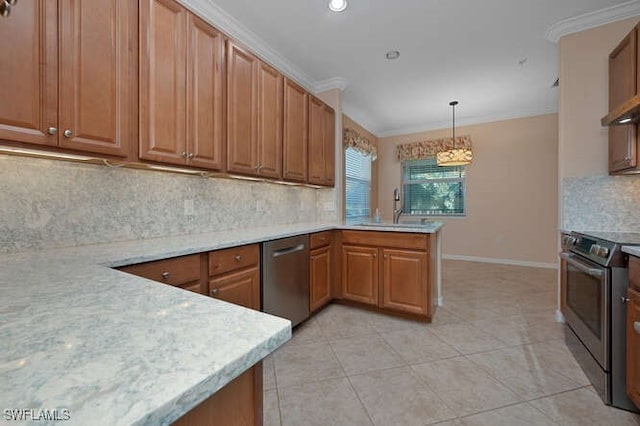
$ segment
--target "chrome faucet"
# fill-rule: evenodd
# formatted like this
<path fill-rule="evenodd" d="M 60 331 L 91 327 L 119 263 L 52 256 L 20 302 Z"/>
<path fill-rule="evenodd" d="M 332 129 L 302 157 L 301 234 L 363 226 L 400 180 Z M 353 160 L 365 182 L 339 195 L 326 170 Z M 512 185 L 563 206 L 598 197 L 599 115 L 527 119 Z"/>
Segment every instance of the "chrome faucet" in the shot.
<path fill-rule="evenodd" d="M 399 223 L 399 219 L 401 214 L 403 213 L 403 209 L 402 208 L 398 209 L 397 204 L 400 200 L 400 192 L 398 188 L 396 188 L 393 195 L 394 199 L 393 210 L 393 223 L 395 224 Z"/>

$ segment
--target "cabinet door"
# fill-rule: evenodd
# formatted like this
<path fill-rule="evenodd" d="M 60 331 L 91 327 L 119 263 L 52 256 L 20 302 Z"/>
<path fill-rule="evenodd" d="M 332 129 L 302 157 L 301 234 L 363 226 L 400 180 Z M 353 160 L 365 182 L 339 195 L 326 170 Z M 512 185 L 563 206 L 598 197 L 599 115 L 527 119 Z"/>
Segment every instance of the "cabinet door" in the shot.
<path fill-rule="evenodd" d="M 331 246 L 326 246 L 311 251 L 310 256 L 310 311 L 315 311 L 323 306 L 331 300 Z"/>
<path fill-rule="evenodd" d="M 378 274 L 379 268 L 377 248 L 352 246 L 342 246 L 342 298 L 372 305 L 378 305 Z"/>
<path fill-rule="evenodd" d="M 324 166 L 323 184 L 329 186 L 334 186 L 335 180 L 334 176 L 335 172 L 335 114 L 332 108 L 325 105 L 323 109 L 323 144 Z"/>
<path fill-rule="evenodd" d="M 381 307 L 393 309 L 423 315 L 428 314 L 428 269 L 427 254 L 423 252 L 383 249 L 383 273 Z"/>
<path fill-rule="evenodd" d="M 258 268 L 250 268 L 252 269 L 243 270 L 214 278 L 209 280 L 209 293 L 212 297 L 256 310 L 260 310 L 260 274 Z"/>
<path fill-rule="evenodd" d="M 59 145 L 66 148 L 124 157 L 128 156 L 130 144 L 135 140 L 137 101 L 137 28 L 138 23 L 137 8 L 133 2 L 116 0 L 104 0 L 85 2 L 74 0 L 60 0 L 60 11 Z"/>
<path fill-rule="evenodd" d="M 630 289 L 628 291 L 629 299 L 627 315 L 627 394 L 636 406 L 640 407 L 640 292 Z"/>
<path fill-rule="evenodd" d="M 322 102 L 311 96 L 309 103 L 309 152 L 308 167 L 308 179 L 309 183 L 321 185 L 324 184 L 325 167 L 324 146 L 324 127 L 323 123 L 324 111 L 324 106 Z"/>
<path fill-rule="evenodd" d="M 283 146 L 283 179 L 299 182 L 304 182 L 307 180 L 308 148 L 308 121 L 309 97 L 306 91 L 294 83 L 285 78 L 284 89 L 284 123 Z"/>
<path fill-rule="evenodd" d="M 263 62 L 259 62 L 258 73 L 258 118 L 257 151 L 258 174 L 261 176 L 280 179 L 282 175 L 282 163 L 283 89 L 283 77 L 279 72 Z"/>
<path fill-rule="evenodd" d="M 258 59 L 229 40 L 227 46 L 227 171 L 253 175 L 257 173 L 256 145 L 257 135 L 257 75 Z"/>
<path fill-rule="evenodd" d="M 609 57 L 609 110 L 612 111 L 633 97 L 636 93 L 636 68 L 637 32 L 635 28 L 633 31 L 628 34 L 612 52 Z"/>
<path fill-rule="evenodd" d="M 637 124 L 629 125 L 613 126 L 609 127 L 609 172 L 617 172 L 636 167 L 637 165 Z"/>
<path fill-rule="evenodd" d="M 636 75 L 637 67 L 637 30 L 633 29 L 609 56 L 609 110 L 611 111 L 630 99 L 637 93 L 637 79 Z M 637 155 L 636 151 L 637 139 L 637 125 L 628 125 L 624 126 L 613 126 L 609 128 L 609 172 L 617 172 L 637 166 Z"/>
<path fill-rule="evenodd" d="M 0 104 L 0 139 L 53 146 L 57 145 L 58 109 L 57 73 L 58 69 L 58 15 L 56 2 L 48 0 L 23 1 L 14 8 L 9 19 L 2 19 L 0 26 L 0 40 L 2 40 L 2 60 L 0 60 L 0 79 L 3 83 L 1 91 L 3 100 Z M 47 132 L 50 127 L 52 135 Z"/>
<path fill-rule="evenodd" d="M 173 423 L 173 426 L 191 426 L 214 425 L 228 426 L 239 425 L 262 425 L 263 407 L 263 376 L 262 363 L 260 362 L 242 374 Z"/>
<path fill-rule="evenodd" d="M 186 150 L 186 64 L 188 11 L 174 0 L 141 0 L 140 5 L 140 87 L 140 158 L 155 161 L 173 164 L 185 164 L 187 155 Z"/>
<path fill-rule="evenodd" d="M 189 111 L 187 130 L 187 150 L 190 164 L 197 167 L 218 170 L 223 170 L 223 149 L 224 145 L 223 134 L 224 118 L 223 114 L 224 40 L 224 35 L 202 20 L 189 13 L 189 48 L 187 64 L 187 103 Z"/>

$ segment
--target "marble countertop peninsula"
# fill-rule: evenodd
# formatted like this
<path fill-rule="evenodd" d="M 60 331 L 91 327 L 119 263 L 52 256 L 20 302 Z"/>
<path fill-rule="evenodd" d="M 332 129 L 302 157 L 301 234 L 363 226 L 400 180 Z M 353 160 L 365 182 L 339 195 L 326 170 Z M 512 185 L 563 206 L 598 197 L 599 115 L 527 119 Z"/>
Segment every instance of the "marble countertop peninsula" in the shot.
<path fill-rule="evenodd" d="M 435 233 L 442 228 L 441 222 L 415 228 L 311 223 L 226 231 L 2 255 L 0 260 L 0 337 L 2 348 L 0 355 L 0 408 L 4 410 L 68 410 L 70 425 L 170 424 L 291 338 L 291 323 L 287 320 L 121 272 L 110 268 L 332 229 L 343 229 Z"/>
<path fill-rule="evenodd" d="M 640 257 L 640 246 L 622 246 L 622 251 L 628 254 L 638 257 Z"/>

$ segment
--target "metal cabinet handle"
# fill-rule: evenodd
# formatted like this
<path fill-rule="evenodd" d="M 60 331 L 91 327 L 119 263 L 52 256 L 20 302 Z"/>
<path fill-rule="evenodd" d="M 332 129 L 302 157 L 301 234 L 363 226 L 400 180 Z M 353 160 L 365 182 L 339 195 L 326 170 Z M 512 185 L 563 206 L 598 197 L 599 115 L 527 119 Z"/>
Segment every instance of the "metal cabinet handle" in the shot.
<path fill-rule="evenodd" d="M 215 288 L 211 290 L 211 294 L 213 295 L 217 295 L 219 293 L 219 289 L 217 288 Z"/>
<path fill-rule="evenodd" d="M 634 329 L 636 333 L 640 334 L 640 322 L 636 322 L 638 321 L 634 322 Z"/>
<path fill-rule="evenodd" d="M 389 256 L 387 255 L 382 256 L 385 258 L 383 259 L 388 259 Z"/>
<path fill-rule="evenodd" d="M 621 296 L 620 298 L 622 303 L 625 304 L 629 302 L 629 298 L 625 296 Z"/>
<path fill-rule="evenodd" d="M 189 159 L 193 159 L 194 157 L 194 153 L 189 153 L 188 156 Z"/>
<path fill-rule="evenodd" d="M 168 272 L 163 272 L 161 275 L 163 279 L 167 280 L 168 278 L 169 280 L 170 274 L 169 272 Z"/>
<path fill-rule="evenodd" d="M 182 157 L 186 159 L 187 157 L 187 152 L 184 152 L 184 150 L 181 154 Z"/>
<path fill-rule="evenodd" d="M 49 127 L 47 131 L 49 135 L 56 135 L 58 131 L 58 129 L 54 127 Z"/>
<path fill-rule="evenodd" d="M 240 255 L 236 255 L 235 258 L 236 261 L 240 261 L 242 260 L 242 256 Z"/>
<path fill-rule="evenodd" d="M 373 256 L 374 258 L 377 257 L 377 253 L 373 253 Z"/>
<path fill-rule="evenodd" d="M 631 157 L 629 156 L 627 156 L 623 159 L 628 162 L 629 161 L 631 161 Z"/>
<path fill-rule="evenodd" d="M 66 129 L 63 133 L 64 136 L 68 138 L 71 138 L 73 135 L 72 131 L 68 129 Z"/>

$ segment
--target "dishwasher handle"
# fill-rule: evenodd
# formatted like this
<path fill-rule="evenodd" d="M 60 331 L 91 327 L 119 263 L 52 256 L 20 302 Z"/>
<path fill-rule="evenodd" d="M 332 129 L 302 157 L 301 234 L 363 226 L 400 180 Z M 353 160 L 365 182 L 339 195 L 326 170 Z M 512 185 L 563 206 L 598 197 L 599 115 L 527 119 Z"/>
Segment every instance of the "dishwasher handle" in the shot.
<path fill-rule="evenodd" d="M 286 255 L 304 250 L 305 246 L 304 244 L 298 244 L 298 245 L 286 248 L 273 251 L 272 256 L 273 257 L 275 258 L 281 256 Z"/>

